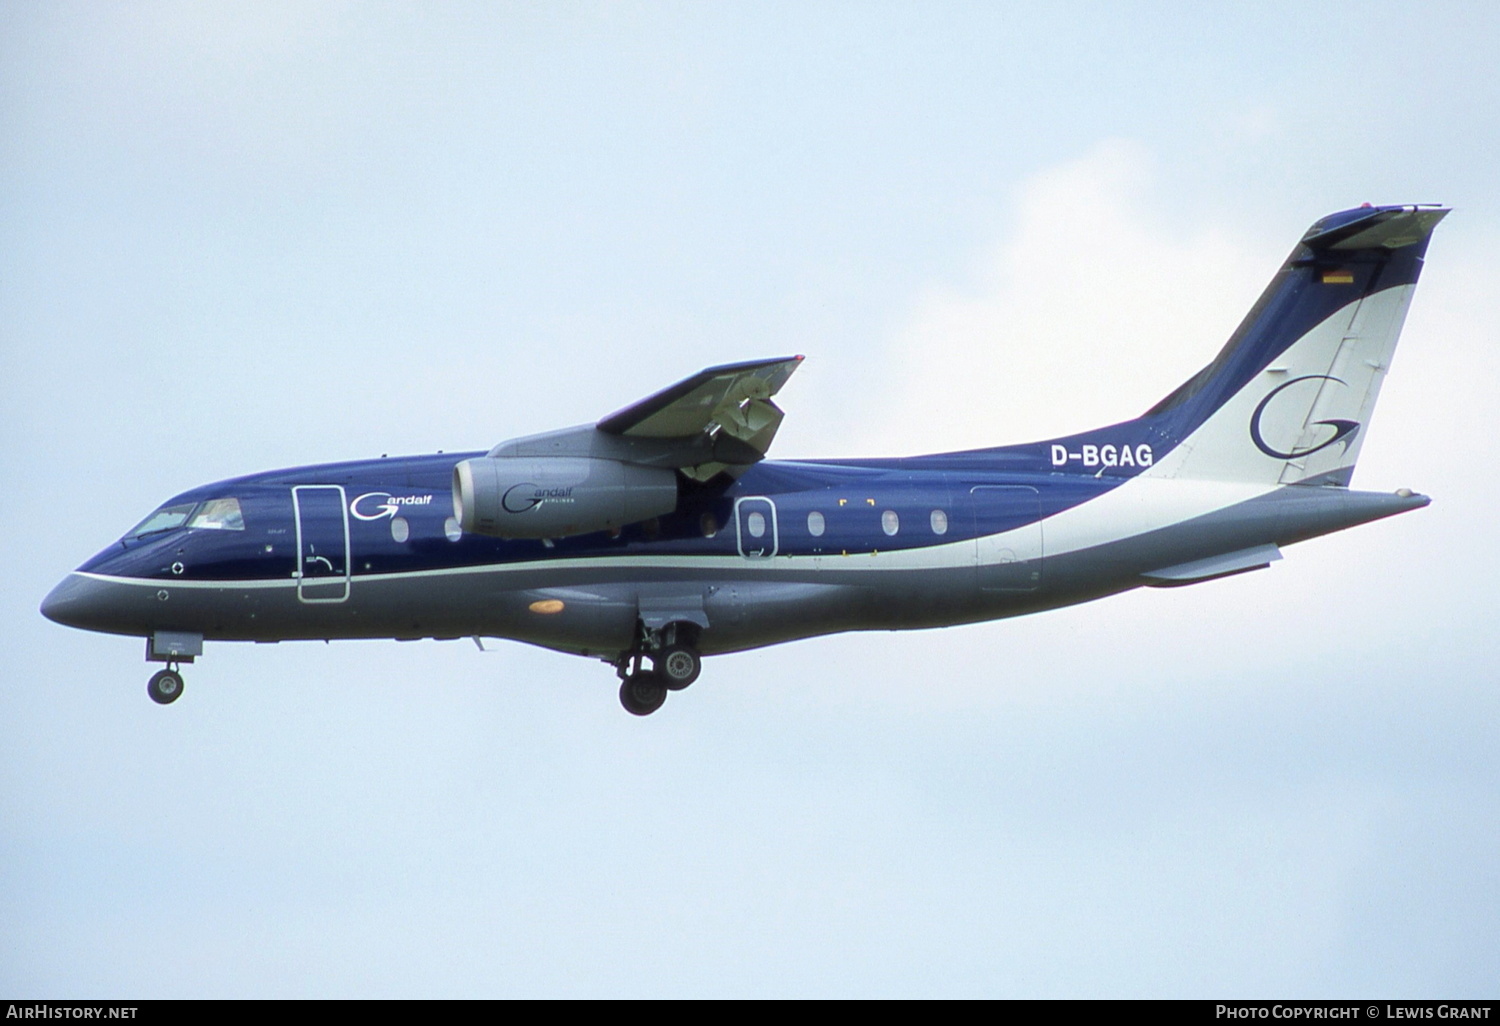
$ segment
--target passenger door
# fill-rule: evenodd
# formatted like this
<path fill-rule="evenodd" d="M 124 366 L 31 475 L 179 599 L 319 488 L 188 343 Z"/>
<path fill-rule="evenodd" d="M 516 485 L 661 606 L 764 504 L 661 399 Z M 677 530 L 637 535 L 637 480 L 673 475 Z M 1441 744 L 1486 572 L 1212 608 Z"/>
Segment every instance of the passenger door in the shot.
<path fill-rule="evenodd" d="M 293 486 L 292 495 L 296 524 L 298 567 L 294 572 L 298 580 L 298 598 L 305 603 L 333 603 L 346 601 L 350 592 L 350 539 L 346 495 L 343 487 L 335 485 Z"/>

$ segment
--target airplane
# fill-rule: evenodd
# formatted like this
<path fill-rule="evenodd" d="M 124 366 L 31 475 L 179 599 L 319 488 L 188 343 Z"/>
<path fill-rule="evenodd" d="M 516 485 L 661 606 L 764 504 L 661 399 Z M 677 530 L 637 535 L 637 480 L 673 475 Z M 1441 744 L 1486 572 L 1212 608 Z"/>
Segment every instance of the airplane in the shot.
<path fill-rule="evenodd" d="M 1226 345 L 1206 367 L 1134 420 L 1043 441 L 915 457 L 773 461 L 764 458 L 784 416 L 772 400 L 803 360 L 799 356 L 714 366 L 593 423 L 505 441 L 490 450 L 305 466 L 216 482 L 175 496 L 57 585 L 40 606 L 43 616 L 72 627 L 145 638 L 146 660 L 166 665 L 148 681 L 149 698 L 165 706 L 183 693 L 181 666 L 201 656 L 204 642 L 374 638 L 509 639 L 605 661 L 615 668 L 624 709 L 645 717 L 698 678 L 704 657 L 844 631 L 931 628 L 999 619 L 1085 602 L 1139 587 L 1181 587 L 1269 567 L 1290 544 L 1429 505 L 1430 498 L 1403 488 L 1387 494 L 1350 490 L 1350 480 L 1435 228 L 1449 210 L 1438 205 L 1365 206 L 1324 216 L 1308 229 Z"/>

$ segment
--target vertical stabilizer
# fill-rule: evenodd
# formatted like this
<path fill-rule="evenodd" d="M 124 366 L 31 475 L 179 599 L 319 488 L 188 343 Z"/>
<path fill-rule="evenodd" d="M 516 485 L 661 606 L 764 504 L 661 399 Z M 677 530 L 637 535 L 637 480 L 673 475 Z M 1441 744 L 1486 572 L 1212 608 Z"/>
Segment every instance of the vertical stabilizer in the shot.
<path fill-rule="evenodd" d="M 1142 417 L 1172 449 L 1156 470 L 1162 476 L 1289 484 L 1348 484 L 1419 277 L 1431 231 L 1449 211 L 1440 207 L 1362 207 L 1327 216 L 1311 227 L 1216 360 Z"/>

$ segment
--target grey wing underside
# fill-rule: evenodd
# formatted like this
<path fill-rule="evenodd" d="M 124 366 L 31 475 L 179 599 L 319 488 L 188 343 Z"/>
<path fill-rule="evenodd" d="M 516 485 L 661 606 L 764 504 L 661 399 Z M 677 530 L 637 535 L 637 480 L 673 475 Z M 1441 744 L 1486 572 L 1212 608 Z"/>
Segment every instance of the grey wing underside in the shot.
<path fill-rule="evenodd" d="M 716 460 L 680 469 L 699 480 L 707 480 L 721 471 L 747 466 L 764 457 L 785 415 L 772 399 L 804 359 L 796 356 L 710 367 L 600 420 L 595 427 L 606 434 L 642 439 L 708 439 L 718 455 L 733 456 L 733 463 Z"/>
<path fill-rule="evenodd" d="M 590 455 L 650 466 L 671 467 L 696 480 L 707 481 L 721 473 L 737 476 L 764 457 L 785 415 L 771 400 L 803 360 L 802 355 L 711 367 L 605 417 L 597 423 L 504 442 L 493 449 L 490 456 Z"/>

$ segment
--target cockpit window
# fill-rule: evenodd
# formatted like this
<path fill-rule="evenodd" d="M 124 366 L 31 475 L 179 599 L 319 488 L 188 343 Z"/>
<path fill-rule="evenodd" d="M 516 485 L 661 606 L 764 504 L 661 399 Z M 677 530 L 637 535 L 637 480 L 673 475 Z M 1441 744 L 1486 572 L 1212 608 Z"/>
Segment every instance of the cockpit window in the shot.
<path fill-rule="evenodd" d="M 188 524 L 189 528 L 196 528 L 241 531 L 245 529 L 239 500 L 232 498 L 223 498 L 208 501 L 204 503 Z"/>
<path fill-rule="evenodd" d="M 152 513 L 124 536 L 131 539 L 174 529 L 183 525 L 193 513 L 198 503 L 187 503 L 162 507 Z"/>

